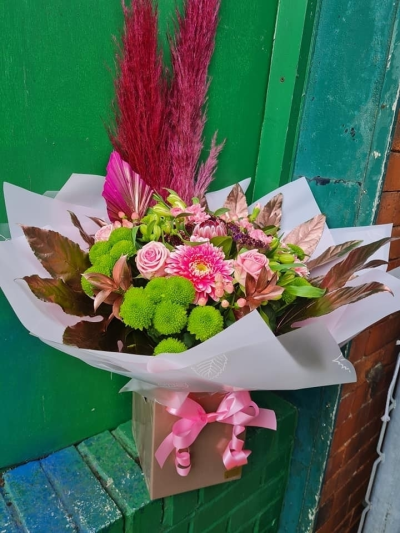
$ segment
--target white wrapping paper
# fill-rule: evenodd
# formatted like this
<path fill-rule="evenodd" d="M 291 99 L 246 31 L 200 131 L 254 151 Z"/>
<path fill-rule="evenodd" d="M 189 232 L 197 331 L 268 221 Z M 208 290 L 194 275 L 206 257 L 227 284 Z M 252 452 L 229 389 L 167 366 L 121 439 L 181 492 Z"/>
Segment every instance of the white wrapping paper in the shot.
<path fill-rule="evenodd" d="M 70 238 L 85 248 L 78 231 L 71 223 L 68 211 L 74 211 L 88 232 L 95 232 L 96 226 L 86 217 L 93 216 L 105 218 L 106 209 L 101 194 L 104 177 L 74 174 L 54 199 L 33 193 L 6 183 L 4 189 L 12 240 L 0 242 L 0 285 L 19 319 L 29 332 L 56 349 L 80 359 L 93 366 L 130 377 L 130 381 L 123 390 L 134 390 L 161 403 L 180 403 L 189 392 L 211 392 L 241 390 L 272 390 L 295 389 L 352 382 L 357 379 L 351 362 L 344 359 L 338 346 L 355 336 L 359 332 L 381 318 L 400 309 L 400 281 L 382 270 L 367 271 L 350 283 L 355 284 L 376 280 L 386 284 L 393 290 L 394 297 L 387 293 L 379 294 L 342 308 L 329 315 L 311 320 L 301 328 L 276 338 L 256 311 L 248 315 L 219 334 L 198 346 L 179 354 L 163 354 L 155 357 L 81 349 L 61 344 L 64 328 L 83 319 L 63 314 L 58 305 L 38 301 L 21 277 L 36 274 L 48 276 L 31 251 L 19 225 L 49 227 Z M 282 231 L 286 232 L 320 212 L 305 179 L 300 179 L 278 189 L 284 194 Z M 352 228 L 329 231 L 326 227 L 315 256 L 333 244 L 356 238 L 371 242 L 390 234 L 390 225 L 361 228 Z M 209 194 L 208 201 L 211 209 L 221 207 L 230 188 Z M 387 259 L 389 247 L 383 247 L 373 258 Z M 260 200 L 264 204 L 276 191 Z M 248 187 L 249 179 L 241 183 L 244 188 Z"/>

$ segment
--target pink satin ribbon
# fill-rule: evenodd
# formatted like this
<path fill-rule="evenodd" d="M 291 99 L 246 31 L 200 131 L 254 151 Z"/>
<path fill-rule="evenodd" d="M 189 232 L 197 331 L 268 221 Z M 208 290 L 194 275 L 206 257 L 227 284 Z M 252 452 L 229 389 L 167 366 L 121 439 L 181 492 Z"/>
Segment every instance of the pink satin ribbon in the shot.
<path fill-rule="evenodd" d="M 179 408 L 166 407 L 169 413 L 180 418 L 173 426 L 172 431 L 159 446 L 155 454 L 156 459 L 161 468 L 170 454 L 175 450 L 175 464 L 178 475 L 187 476 L 191 468 L 189 447 L 196 439 L 205 426 L 209 423 L 218 422 L 233 425 L 231 439 L 222 455 L 223 462 L 227 470 L 247 464 L 247 459 L 251 452 L 250 450 L 244 450 L 244 441 L 238 437 L 244 431 L 246 426 L 254 426 L 276 430 L 276 417 L 274 411 L 267 409 L 261 409 L 252 401 L 248 390 L 226 394 L 215 413 L 206 413 L 202 406 L 192 399 L 187 398 Z"/>

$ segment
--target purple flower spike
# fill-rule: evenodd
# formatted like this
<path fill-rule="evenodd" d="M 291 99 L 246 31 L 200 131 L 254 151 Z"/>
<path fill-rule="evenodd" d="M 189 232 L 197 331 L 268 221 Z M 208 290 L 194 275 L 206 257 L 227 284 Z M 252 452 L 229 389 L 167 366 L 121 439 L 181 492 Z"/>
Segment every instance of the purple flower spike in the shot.
<path fill-rule="evenodd" d="M 139 219 L 143 217 L 152 197 L 153 191 L 130 166 L 127 162 L 123 161 L 119 154 L 114 150 L 110 157 L 107 167 L 107 173 L 102 195 L 106 202 L 108 215 L 111 222 L 120 221 L 122 212 L 128 219 Z"/>

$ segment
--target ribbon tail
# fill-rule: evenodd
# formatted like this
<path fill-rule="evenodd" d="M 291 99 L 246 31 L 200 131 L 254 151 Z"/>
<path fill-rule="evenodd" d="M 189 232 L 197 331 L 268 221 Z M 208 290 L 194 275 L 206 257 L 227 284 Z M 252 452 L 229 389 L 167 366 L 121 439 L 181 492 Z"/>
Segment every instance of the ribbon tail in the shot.
<path fill-rule="evenodd" d="M 186 477 L 189 473 L 191 469 L 190 452 L 187 450 L 176 450 L 175 459 L 175 465 L 177 473 L 182 477 Z"/>
<path fill-rule="evenodd" d="M 277 421 L 276 416 L 274 411 L 269 409 L 259 408 L 259 414 L 251 420 L 246 423 L 247 426 L 253 426 L 260 427 L 273 430 L 277 430 Z"/>
<path fill-rule="evenodd" d="M 170 433 L 163 441 L 159 446 L 155 453 L 155 457 L 158 463 L 161 468 L 164 466 L 165 462 L 170 454 L 172 453 L 175 448 L 173 441 L 173 433 Z"/>
<path fill-rule="evenodd" d="M 230 470 L 236 467 L 243 466 L 247 464 L 247 459 L 251 452 L 250 450 L 243 450 L 244 441 L 238 437 L 246 428 L 238 425 L 233 427 L 232 432 L 232 438 L 225 449 L 222 457 L 224 465 L 227 470 Z"/>

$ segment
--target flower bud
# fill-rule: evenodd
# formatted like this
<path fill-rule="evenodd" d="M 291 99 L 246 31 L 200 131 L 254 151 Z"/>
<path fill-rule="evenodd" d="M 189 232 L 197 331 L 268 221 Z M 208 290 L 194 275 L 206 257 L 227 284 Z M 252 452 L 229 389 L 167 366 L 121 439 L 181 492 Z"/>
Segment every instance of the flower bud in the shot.
<path fill-rule="evenodd" d="M 294 255 L 287 253 L 281 253 L 283 254 L 279 254 L 278 258 L 281 263 L 284 264 L 289 264 L 294 262 Z"/>
<path fill-rule="evenodd" d="M 228 300 L 225 299 L 221 301 L 221 307 L 226 308 L 228 308 L 230 305 Z"/>
<path fill-rule="evenodd" d="M 174 207 L 177 208 L 185 209 L 187 207 L 185 202 L 175 193 L 171 193 L 167 198 L 167 202 Z"/>
<path fill-rule="evenodd" d="M 152 207 L 152 209 L 157 215 L 164 216 L 171 216 L 170 209 L 169 211 L 168 207 L 160 203 L 158 203 Z"/>
<path fill-rule="evenodd" d="M 245 298 L 239 298 L 237 301 L 237 305 L 241 308 L 245 306 L 246 304 L 247 303 Z"/>

